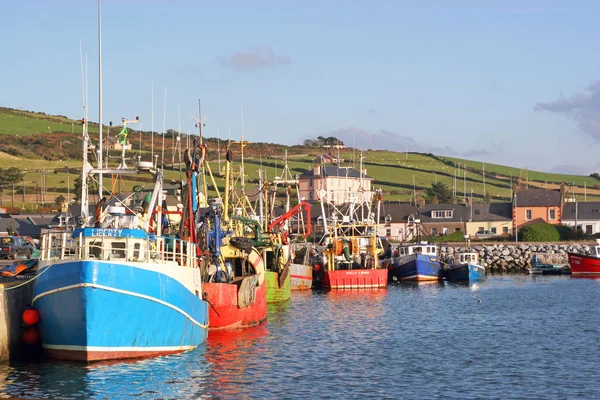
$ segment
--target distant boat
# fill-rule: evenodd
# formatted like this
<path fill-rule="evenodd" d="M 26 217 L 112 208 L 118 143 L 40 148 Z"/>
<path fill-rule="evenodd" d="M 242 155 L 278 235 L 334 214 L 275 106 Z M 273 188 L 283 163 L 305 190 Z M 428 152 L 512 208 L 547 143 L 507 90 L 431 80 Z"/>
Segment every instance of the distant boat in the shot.
<path fill-rule="evenodd" d="M 581 275 L 600 275 L 600 239 L 597 239 L 597 242 L 596 246 L 592 247 L 592 254 L 587 254 L 568 252 L 568 262 L 572 275 L 576 276 Z"/>
<path fill-rule="evenodd" d="M 313 267 L 310 262 L 310 255 L 312 251 L 312 245 L 308 244 L 305 244 L 305 253 L 300 262 L 293 262 L 297 260 L 293 260 L 290 265 L 291 287 L 292 291 L 299 290 L 310 290 L 312 286 L 312 275 Z"/>
<path fill-rule="evenodd" d="M 380 208 L 381 204 L 381 192 L 367 191 L 360 189 L 349 196 L 349 202 L 345 204 L 336 206 L 330 202 L 325 190 L 320 191 L 320 199 L 324 226 L 326 234 L 324 238 L 325 249 L 323 250 L 321 262 L 315 265 L 314 274 L 314 286 L 329 289 L 366 289 L 387 288 L 387 262 L 384 258 L 383 242 L 377 234 Z M 361 155 L 361 172 L 363 170 Z M 361 181 L 360 188 L 364 187 Z M 326 207 L 330 213 L 325 212 Z"/>
<path fill-rule="evenodd" d="M 420 243 L 401 244 L 395 248 L 391 264 L 389 268 L 389 280 L 431 281 L 442 279 L 441 263 L 438 254 L 438 249 L 437 245 L 424 242 Z"/>
<path fill-rule="evenodd" d="M 570 274 L 571 272 L 570 268 L 567 266 L 558 262 L 553 262 L 553 260 L 546 256 L 534 254 L 531 261 L 531 266 L 526 267 L 526 271 L 530 274 L 555 275 L 566 274 Z"/>
<path fill-rule="evenodd" d="M 455 254 L 447 260 L 447 264 L 443 270 L 443 276 L 450 281 L 475 281 L 485 279 L 486 268 L 479 263 L 479 256 L 477 252 L 473 251 L 462 251 Z"/>

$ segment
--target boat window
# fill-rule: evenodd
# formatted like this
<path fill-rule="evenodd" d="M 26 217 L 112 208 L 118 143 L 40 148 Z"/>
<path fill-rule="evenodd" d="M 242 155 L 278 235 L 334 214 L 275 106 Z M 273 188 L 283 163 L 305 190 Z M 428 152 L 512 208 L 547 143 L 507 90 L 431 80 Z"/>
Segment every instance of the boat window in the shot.
<path fill-rule="evenodd" d="M 133 254 L 133 258 L 137 260 L 139 259 L 140 255 L 141 244 L 139 242 L 134 244 Z"/>
<path fill-rule="evenodd" d="M 124 242 L 111 242 L 111 258 L 122 258 L 122 259 L 126 258 L 126 243 Z"/>
<path fill-rule="evenodd" d="M 93 241 L 89 243 L 89 248 L 88 252 L 90 257 L 98 259 L 101 259 L 102 249 L 102 242 L 100 241 Z"/>

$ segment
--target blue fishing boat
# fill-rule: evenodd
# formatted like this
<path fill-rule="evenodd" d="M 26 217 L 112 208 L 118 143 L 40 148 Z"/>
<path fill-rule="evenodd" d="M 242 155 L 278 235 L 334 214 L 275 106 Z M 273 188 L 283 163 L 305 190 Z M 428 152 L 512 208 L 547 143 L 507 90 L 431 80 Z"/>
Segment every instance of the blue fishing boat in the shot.
<path fill-rule="evenodd" d="M 472 251 L 458 252 L 451 258 L 448 261 L 443 271 L 443 274 L 446 279 L 450 281 L 475 281 L 485 279 L 486 268 L 479 263 L 478 258 L 478 253 Z"/>
<path fill-rule="evenodd" d="M 404 244 L 396 247 L 393 253 L 393 257 L 388 270 L 388 279 L 391 281 L 395 280 L 426 281 L 434 281 L 442 278 L 440 260 L 438 254 L 437 245 L 423 242 L 419 243 Z"/>
<path fill-rule="evenodd" d="M 42 235 L 39 263 L 34 282 L 32 305 L 40 314 L 39 329 L 42 347 L 47 354 L 57 358 L 88 361 L 146 357 L 175 353 L 195 348 L 206 339 L 208 328 L 208 303 L 203 300 L 201 269 L 205 262 L 204 256 L 193 239 L 182 239 L 163 235 L 163 228 L 168 222 L 163 205 L 163 171 L 151 162 L 139 161 L 134 170 L 125 165 L 124 149 L 120 167 L 113 169 L 95 169 L 87 162 L 88 136 L 84 126 L 84 164 L 82 178 L 81 214 L 74 229 L 47 232 Z M 126 197 L 113 195 L 98 202 L 92 216 L 88 204 L 88 179 L 98 179 L 98 175 L 119 175 L 146 172 L 154 176 L 153 190 L 146 195 L 143 201 L 134 201 L 133 195 Z M 127 123 L 136 122 L 123 120 L 125 135 Z"/>

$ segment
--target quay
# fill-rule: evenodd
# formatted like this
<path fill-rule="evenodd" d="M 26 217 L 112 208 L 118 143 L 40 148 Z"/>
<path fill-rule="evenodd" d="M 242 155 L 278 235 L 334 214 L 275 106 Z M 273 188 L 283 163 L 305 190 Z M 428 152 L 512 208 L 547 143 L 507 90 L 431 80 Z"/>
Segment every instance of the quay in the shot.
<path fill-rule="evenodd" d="M 0 362 L 22 358 L 24 355 L 26 348 L 23 342 L 23 333 L 26 328 L 21 319 L 23 313 L 29 305 L 31 301 L 33 290 L 33 280 L 34 274 L 27 274 L 12 278 L 4 277 L 0 278 Z"/>

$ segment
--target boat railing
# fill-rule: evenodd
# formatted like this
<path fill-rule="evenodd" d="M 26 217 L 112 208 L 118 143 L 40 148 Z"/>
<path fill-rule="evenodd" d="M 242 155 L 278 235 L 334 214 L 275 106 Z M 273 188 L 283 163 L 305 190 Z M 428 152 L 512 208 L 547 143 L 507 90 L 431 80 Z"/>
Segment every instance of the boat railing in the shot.
<path fill-rule="evenodd" d="M 141 262 L 192 267 L 197 266 L 197 244 L 176 238 L 159 236 L 142 238 L 125 237 L 117 238 L 106 236 L 98 236 L 94 237 L 84 236 L 81 232 L 78 237 L 73 237 L 71 232 L 60 231 L 47 233 L 42 236 L 40 256 L 40 260 L 101 260 L 108 261 Z"/>

